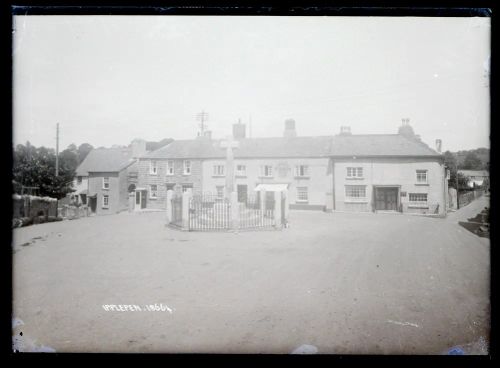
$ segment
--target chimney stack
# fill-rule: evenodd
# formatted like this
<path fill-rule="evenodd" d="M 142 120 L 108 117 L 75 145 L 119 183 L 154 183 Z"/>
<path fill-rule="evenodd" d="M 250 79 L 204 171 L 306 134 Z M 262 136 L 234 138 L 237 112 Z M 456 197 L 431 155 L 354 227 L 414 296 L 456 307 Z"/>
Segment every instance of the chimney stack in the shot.
<path fill-rule="evenodd" d="M 240 139 L 244 139 L 246 136 L 246 125 L 244 124 L 239 120 L 237 124 L 233 124 L 233 138 L 237 140 Z"/>
<path fill-rule="evenodd" d="M 146 149 L 146 141 L 142 139 L 135 139 L 131 142 L 132 150 L 132 156 L 133 158 L 137 158 L 143 155 L 147 152 Z"/>
<path fill-rule="evenodd" d="M 436 151 L 439 153 L 441 153 L 442 147 L 442 140 L 440 139 L 436 139 L 435 143 L 436 145 Z"/>
<path fill-rule="evenodd" d="M 285 119 L 285 124 L 284 137 L 295 137 L 297 136 L 295 126 L 295 120 L 291 119 L 287 119 L 286 121 Z"/>
<path fill-rule="evenodd" d="M 341 126 L 340 129 L 341 127 L 340 131 L 340 135 L 351 135 L 351 130 L 350 126 Z"/>

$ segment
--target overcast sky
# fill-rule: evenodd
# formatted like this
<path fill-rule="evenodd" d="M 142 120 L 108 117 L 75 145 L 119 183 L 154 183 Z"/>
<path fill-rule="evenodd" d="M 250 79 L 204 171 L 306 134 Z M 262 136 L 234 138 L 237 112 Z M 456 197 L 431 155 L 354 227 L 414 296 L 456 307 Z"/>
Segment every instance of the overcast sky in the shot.
<path fill-rule="evenodd" d="M 240 119 L 248 124 L 251 115 L 252 137 L 281 136 L 286 118 L 295 118 L 298 135 L 329 135 L 338 133 L 342 124 L 350 126 L 353 134 L 396 133 L 402 118 L 410 118 L 410 124 L 425 142 L 433 146 L 436 138 L 442 138 L 444 150 L 470 149 L 489 146 L 489 83 L 485 77 L 490 51 L 490 18 L 276 17 L 101 16 L 15 16 L 14 24 L 14 142 L 55 147 L 56 122 L 60 123 L 60 147 L 87 142 L 95 146 L 126 145 L 135 137 L 149 140 L 194 138 L 199 130 L 195 115 L 203 109 L 209 114 L 208 126 L 216 139 L 231 134 L 231 125 Z"/>

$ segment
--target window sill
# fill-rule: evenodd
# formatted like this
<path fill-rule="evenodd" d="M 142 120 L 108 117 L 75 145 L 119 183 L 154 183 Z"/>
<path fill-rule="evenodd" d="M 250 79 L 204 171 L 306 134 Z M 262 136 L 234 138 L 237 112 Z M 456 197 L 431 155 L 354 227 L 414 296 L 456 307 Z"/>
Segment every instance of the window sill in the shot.
<path fill-rule="evenodd" d="M 175 174 L 173 173 L 169 174 L 167 174 L 164 176 L 171 177 L 175 176 Z"/>
<path fill-rule="evenodd" d="M 102 190 L 108 191 L 111 189 L 109 188 L 102 188 Z"/>
<path fill-rule="evenodd" d="M 294 176 L 295 179 L 306 179 L 306 180 L 311 178 L 308 176 Z"/>
<path fill-rule="evenodd" d="M 103 210 L 107 210 L 110 208 L 108 207 L 102 207 Z"/>
<path fill-rule="evenodd" d="M 429 183 L 415 183 L 415 186 L 429 186 Z"/>
<path fill-rule="evenodd" d="M 157 197 L 149 197 L 150 200 L 156 200 L 159 198 Z"/>
<path fill-rule="evenodd" d="M 416 208 L 425 209 L 429 209 L 429 206 L 425 204 L 420 205 L 416 204 L 412 204 L 408 205 L 408 208 Z"/>
<path fill-rule="evenodd" d="M 366 178 L 360 177 L 362 178 L 358 177 L 346 177 L 346 180 L 363 180 Z"/>
<path fill-rule="evenodd" d="M 149 175 L 154 176 L 158 176 L 158 173 L 151 173 L 150 171 Z"/>
<path fill-rule="evenodd" d="M 234 177 L 239 178 L 245 178 L 248 176 L 244 175 L 237 175 Z"/>
<path fill-rule="evenodd" d="M 224 175 L 212 175 L 213 178 L 223 178 L 226 176 Z"/>
<path fill-rule="evenodd" d="M 183 173 L 182 176 L 189 176 L 192 174 L 188 173 Z"/>
<path fill-rule="evenodd" d="M 274 176 L 260 176 L 257 178 L 262 179 L 274 179 Z"/>
<path fill-rule="evenodd" d="M 295 204 L 307 204 L 309 203 L 308 200 L 296 200 Z"/>
<path fill-rule="evenodd" d="M 345 198 L 344 203 L 365 203 L 363 204 L 369 203 L 368 199 L 352 200 L 354 199 L 346 199 Z"/>

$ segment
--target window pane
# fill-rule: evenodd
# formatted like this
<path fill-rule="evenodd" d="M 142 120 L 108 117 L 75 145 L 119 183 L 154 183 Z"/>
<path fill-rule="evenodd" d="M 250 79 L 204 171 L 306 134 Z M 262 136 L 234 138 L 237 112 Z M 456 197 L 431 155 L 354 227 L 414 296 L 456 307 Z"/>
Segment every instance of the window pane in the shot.
<path fill-rule="evenodd" d="M 417 170 L 417 182 L 426 182 L 427 180 L 427 171 L 425 170 Z"/>
<path fill-rule="evenodd" d="M 308 199 L 308 194 L 307 187 L 297 187 L 297 200 L 300 201 L 307 201 Z"/>
<path fill-rule="evenodd" d="M 366 187 L 364 186 L 346 186 L 346 197 L 359 198 L 365 198 L 366 196 Z"/>

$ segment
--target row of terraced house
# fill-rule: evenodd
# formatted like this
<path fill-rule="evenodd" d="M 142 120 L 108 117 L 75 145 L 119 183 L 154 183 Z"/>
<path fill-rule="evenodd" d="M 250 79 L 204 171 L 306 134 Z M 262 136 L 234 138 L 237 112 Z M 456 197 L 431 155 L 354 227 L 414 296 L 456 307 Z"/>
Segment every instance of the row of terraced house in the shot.
<path fill-rule="evenodd" d="M 272 191 L 274 186 L 286 187 L 289 197 L 290 209 L 306 209 L 330 211 L 389 211 L 445 215 L 448 197 L 448 175 L 441 152 L 441 140 L 436 140 L 435 150 L 420 140 L 406 120 L 396 134 L 351 134 L 349 127 L 342 127 L 338 135 L 326 136 L 297 136 L 295 120 L 286 120 L 282 137 L 260 138 L 246 138 L 246 126 L 240 123 L 233 125 L 233 139 L 238 142 L 238 147 L 234 149 L 234 185 L 239 200 L 243 201 L 260 187 Z M 190 189 L 195 193 L 211 193 L 222 199 L 225 193 L 226 151 L 222 148 L 220 139 L 213 139 L 209 131 L 193 139 L 175 141 L 155 151 L 146 152 L 144 141 L 134 140 L 129 148 L 111 154 L 112 164 L 106 165 L 105 150 L 100 153 L 92 151 L 89 156 L 79 167 L 77 181 L 88 180 L 85 193 L 95 213 L 113 213 L 125 210 L 165 209 L 167 189 L 179 193 Z"/>

